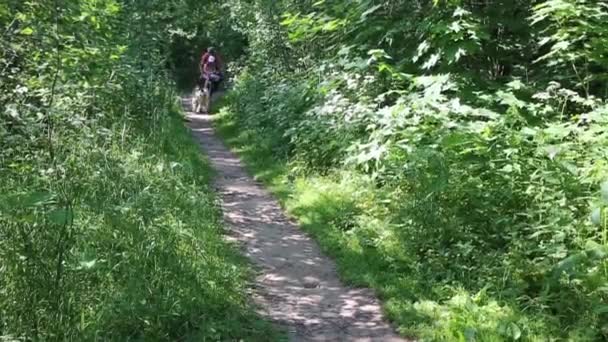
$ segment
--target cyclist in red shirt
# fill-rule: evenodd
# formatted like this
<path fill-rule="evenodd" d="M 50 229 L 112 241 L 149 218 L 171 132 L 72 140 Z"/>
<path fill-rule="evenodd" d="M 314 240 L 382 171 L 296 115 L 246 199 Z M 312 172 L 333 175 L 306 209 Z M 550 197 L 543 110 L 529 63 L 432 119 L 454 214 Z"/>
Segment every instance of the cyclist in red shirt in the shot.
<path fill-rule="evenodd" d="M 202 86 L 207 79 L 211 82 L 210 93 L 213 93 L 223 78 L 222 67 L 223 65 L 221 59 L 213 47 L 208 47 L 206 54 L 205 52 L 201 58 L 199 66 L 201 74 L 199 81 Z"/>
<path fill-rule="evenodd" d="M 210 56 L 214 56 L 215 57 L 215 61 L 217 64 L 218 70 L 222 70 L 222 62 L 220 56 L 218 55 L 213 47 L 209 47 L 206 52 L 202 55 L 200 65 L 201 74 L 204 71 L 203 68 L 206 63 L 207 63 Z"/>

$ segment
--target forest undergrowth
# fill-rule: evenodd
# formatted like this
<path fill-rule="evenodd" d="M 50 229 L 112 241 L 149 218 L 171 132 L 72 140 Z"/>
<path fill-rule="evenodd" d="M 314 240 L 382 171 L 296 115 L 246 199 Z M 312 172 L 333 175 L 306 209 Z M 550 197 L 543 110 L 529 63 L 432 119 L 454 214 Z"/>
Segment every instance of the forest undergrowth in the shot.
<path fill-rule="evenodd" d="M 373 287 L 402 334 L 433 341 L 600 341 L 608 339 L 608 168 L 608 68 L 608 6 L 602 2 L 579 0 L 522 1 L 329 1 L 305 2 L 285 1 L 229 2 L 235 26 L 248 37 L 249 55 L 233 64 L 234 88 L 219 112 L 218 130 L 247 163 L 253 174 L 270 186 L 288 211 L 337 259 L 342 277 L 353 285 Z"/>
<path fill-rule="evenodd" d="M 600 341 L 608 339 L 608 62 L 608 6 L 600 0 L 357 0 L 353 1 L 229 0 L 223 2 L 184 0 L 7 0 L 0 3 L 0 338 L 11 340 L 275 340 L 272 329 L 251 311 L 246 294 L 248 268 L 223 240 L 216 199 L 208 185 L 210 170 L 182 125 L 176 87 L 191 84 L 202 48 L 214 44 L 231 63 L 232 89 L 219 113 L 218 129 L 249 164 L 252 171 L 272 188 L 286 207 L 337 261 L 343 278 L 352 284 L 374 288 L 401 334 L 431 341 Z"/>
<path fill-rule="evenodd" d="M 82 1 L 2 1 L 0 7 L 0 341 L 177 341 L 276 340 L 275 330 L 255 314 L 247 294 L 250 268 L 224 239 L 220 208 L 209 184 L 213 172 L 184 125 L 180 98 L 168 67 L 178 63 L 170 52 L 179 50 L 179 24 L 193 28 L 185 19 L 187 12 L 196 23 L 204 4 L 155 1 L 86 0 Z M 192 47 L 209 43 L 199 37 Z"/>

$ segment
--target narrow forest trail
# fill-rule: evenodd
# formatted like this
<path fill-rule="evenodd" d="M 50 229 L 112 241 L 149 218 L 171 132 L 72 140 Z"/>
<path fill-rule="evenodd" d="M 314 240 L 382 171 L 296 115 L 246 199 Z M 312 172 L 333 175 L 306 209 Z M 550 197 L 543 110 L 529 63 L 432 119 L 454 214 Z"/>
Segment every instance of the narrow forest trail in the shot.
<path fill-rule="evenodd" d="M 291 341 L 403 341 L 383 319 L 379 302 L 370 290 L 349 288 L 340 283 L 334 262 L 322 254 L 316 243 L 287 218 L 277 201 L 245 171 L 238 157 L 229 150 L 214 132 L 211 115 L 201 115 L 190 112 L 190 97 L 183 97 L 183 104 L 188 115 L 190 129 L 217 173 L 214 182 L 222 201 L 224 219 L 229 230 L 229 238 L 237 241 L 243 248 L 244 253 L 255 265 L 259 271 L 255 279 L 253 296 L 263 315 L 287 330 Z"/>

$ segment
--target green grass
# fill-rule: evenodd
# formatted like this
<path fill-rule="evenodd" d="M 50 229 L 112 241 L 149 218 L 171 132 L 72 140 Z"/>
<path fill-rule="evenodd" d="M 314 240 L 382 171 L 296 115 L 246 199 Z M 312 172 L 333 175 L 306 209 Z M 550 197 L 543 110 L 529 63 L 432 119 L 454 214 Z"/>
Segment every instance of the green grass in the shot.
<path fill-rule="evenodd" d="M 223 225 L 217 199 L 209 184 L 212 174 L 209 164 L 183 124 L 181 109 L 176 102 L 165 109 L 152 126 L 149 119 L 118 122 L 101 135 L 89 134 L 86 127 L 69 136 L 69 144 L 59 145 L 57 159 L 69 181 L 59 189 L 56 182 L 39 179 L 35 182 L 24 183 L 33 175 L 14 173 L 0 182 L 0 210 L 0 240 L 0 254 L 1 267 L 0 278 L 0 336 L 23 336 L 38 340 L 193 341 L 278 341 L 284 336 L 256 313 L 248 295 L 252 269 L 231 245 L 223 239 Z M 56 250 L 54 241 L 61 241 L 62 215 L 54 222 L 44 217 L 53 217 L 55 204 L 24 210 L 10 205 L 15 189 L 48 193 L 53 202 L 61 203 L 63 196 L 73 198 L 73 225 L 67 226 L 69 239 L 65 239 L 56 249 L 64 248 L 64 271 L 60 281 L 55 285 Z M 18 234 L 7 234 L 29 228 L 28 244 L 22 246 Z M 19 258 L 30 261 L 26 264 L 18 262 Z"/>
<path fill-rule="evenodd" d="M 400 333 L 405 336 L 435 341 L 470 341 L 474 338 L 478 341 L 506 341 L 510 340 L 545 341 L 550 334 L 540 319 L 531 318 L 516 311 L 507 303 L 501 303 L 487 296 L 483 290 L 475 295 L 460 289 L 448 288 L 429 282 L 401 244 L 394 227 L 390 225 L 382 204 L 382 194 L 363 176 L 351 171 L 337 171 L 328 175 L 292 175 L 286 160 L 274 157 L 268 136 L 256 133 L 240 127 L 228 98 L 220 108 L 216 128 L 228 145 L 242 158 L 251 174 L 266 185 L 274 194 L 288 213 L 299 221 L 303 229 L 309 233 L 318 241 L 324 252 L 336 260 L 342 280 L 351 285 L 373 288 L 383 302 L 383 306 L 388 318 L 396 324 Z"/>
<path fill-rule="evenodd" d="M 141 142 L 142 150 L 138 158 L 129 158 L 138 150 L 131 149 L 129 155 L 117 155 L 123 162 L 125 170 L 118 188 L 127 188 L 137 181 L 129 176 L 140 174 L 141 188 L 149 190 L 144 199 L 131 199 L 139 211 L 133 214 L 134 224 L 137 217 L 146 217 L 151 223 L 152 230 L 158 229 L 156 236 L 141 236 L 142 249 L 153 248 L 150 244 L 158 244 L 158 255 L 151 269 L 127 278 L 125 284 L 139 283 L 136 288 L 125 288 L 127 298 L 122 299 L 134 304 L 128 311 L 140 309 L 149 322 L 157 321 L 160 325 L 157 331 L 147 331 L 145 320 L 136 316 L 131 320 L 119 315 L 112 318 L 113 331 L 139 331 L 144 340 L 173 337 L 194 341 L 207 340 L 234 340 L 239 339 L 265 341 L 269 336 L 276 340 L 280 337 L 271 325 L 255 314 L 247 293 L 252 274 L 251 268 L 235 249 L 223 240 L 223 225 L 217 199 L 208 184 L 213 174 L 207 160 L 203 158 L 198 146 L 183 125 L 180 112 L 174 109 L 165 119 L 159 135 L 146 136 Z M 167 301 L 162 305 L 156 308 L 157 312 L 147 312 L 148 308 L 138 308 L 136 303 L 147 301 Z M 140 283 L 147 279 L 141 276 L 147 272 L 154 272 L 152 279 L 157 278 L 151 284 Z M 133 197 L 142 197 L 141 193 Z"/>

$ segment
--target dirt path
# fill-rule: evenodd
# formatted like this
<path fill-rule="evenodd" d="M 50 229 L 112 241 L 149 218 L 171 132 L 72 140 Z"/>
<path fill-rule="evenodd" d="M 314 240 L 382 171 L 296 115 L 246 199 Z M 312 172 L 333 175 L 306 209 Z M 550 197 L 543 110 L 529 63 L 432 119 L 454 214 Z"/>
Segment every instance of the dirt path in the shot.
<path fill-rule="evenodd" d="M 276 200 L 247 174 L 239 160 L 214 133 L 212 126 L 212 117 L 208 115 L 196 115 L 190 112 L 189 98 L 184 98 L 184 104 L 190 120 L 189 126 L 217 172 L 215 183 L 222 200 L 224 217 L 230 230 L 229 235 L 243 246 L 244 252 L 260 270 L 255 280 L 254 299 L 261 309 L 261 313 L 287 329 L 291 341 L 405 341 L 397 336 L 383 319 L 378 301 L 369 290 L 348 288 L 339 281 L 334 262 L 322 254 L 316 243 L 287 218 Z"/>

